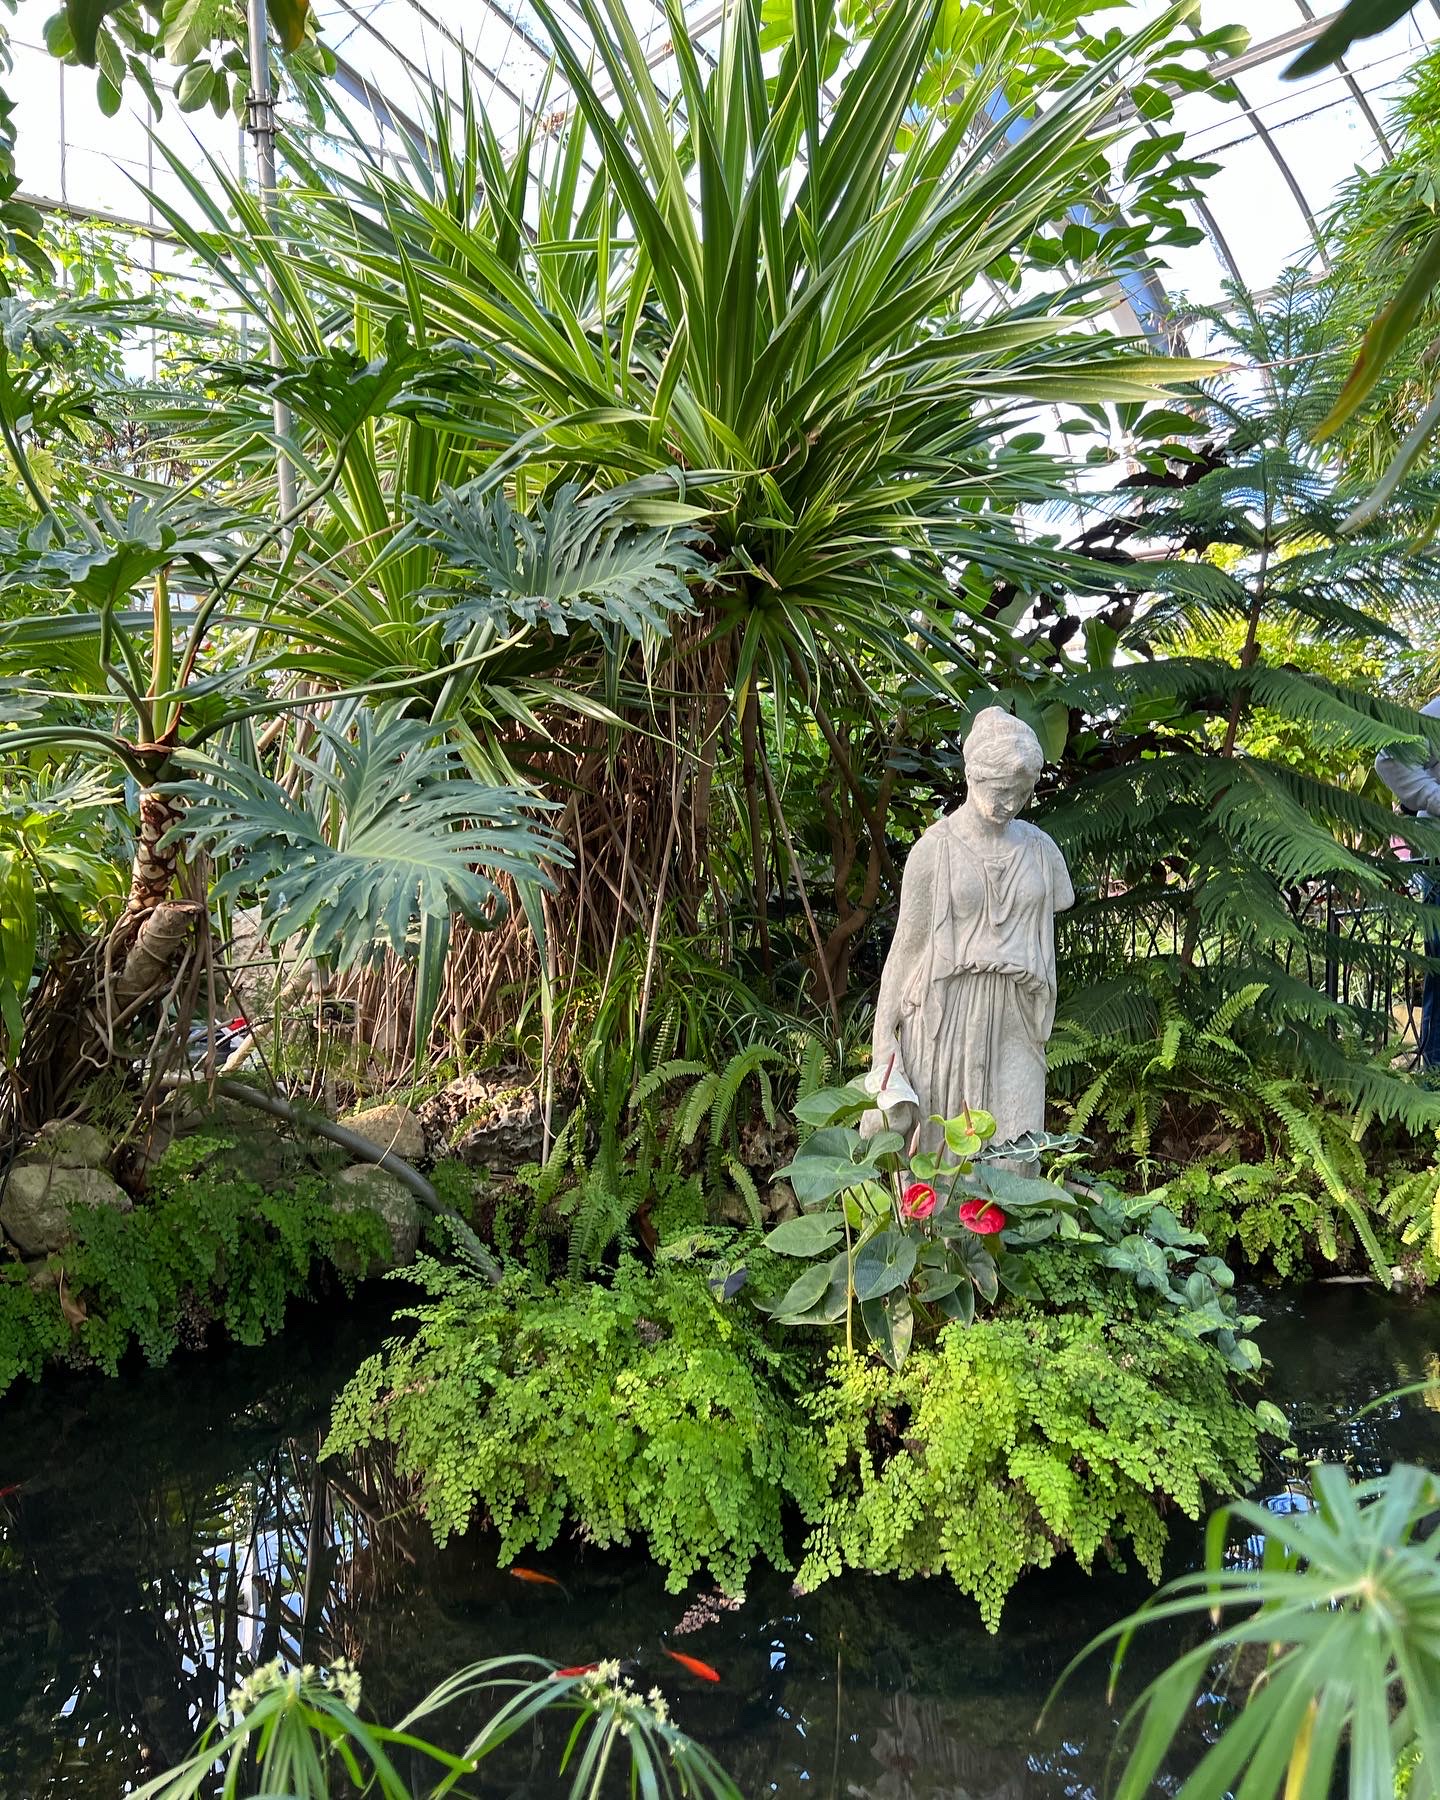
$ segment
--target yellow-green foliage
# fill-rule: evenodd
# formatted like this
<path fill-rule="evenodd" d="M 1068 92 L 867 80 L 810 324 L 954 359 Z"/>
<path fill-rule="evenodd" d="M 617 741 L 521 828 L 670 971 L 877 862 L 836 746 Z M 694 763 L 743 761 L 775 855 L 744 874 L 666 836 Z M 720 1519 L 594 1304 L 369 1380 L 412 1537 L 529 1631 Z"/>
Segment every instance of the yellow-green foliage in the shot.
<path fill-rule="evenodd" d="M 976 1600 L 991 1627 L 1018 1575 L 1071 1549 L 1084 1565 L 1125 1537 L 1153 1573 L 1165 1539 L 1162 1508 L 1199 1514 L 1207 1488 L 1232 1493 L 1256 1477 L 1259 1425 L 1213 1348 L 1181 1331 L 1170 1308 L 1142 1318 L 1149 1301 L 1108 1299 L 1104 1273 L 1088 1269 L 1078 1311 L 1052 1316 L 1026 1311 L 944 1331 L 933 1349 L 917 1349 L 897 1376 L 876 1360 L 780 1358 L 749 1309 L 717 1303 L 699 1271 L 662 1264 L 650 1273 L 625 1260 L 611 1287 L 574 1283 L 551 1289 L 519 1273 L 494 1290 L 461 1272 L 419 1265 L 432 1299 L 412 1312 L 420 1330 L 365 1364 L 340 1398 L 327 1450 L 337 1454 L 388 1441 L 401 1473 L 413 1478 L 438 1539 L 487 1519 L 501 1532 L 501 1559 L 551 1544 L 564 1526 L 603 1546 L 643 1538 L 674 1590 L 703 1569 L 734 1592 L 758 1556 L 787 1569 L 786 1511 L 805 1550 L 802 1586 L 849 1567 L 902 1574 L 945 1573 Z"/>
<path fill-rule="evenodd" d="M 1124 1538 L 1154 1578 L 1167 1532 L 1156 1503 L 1165 1501 L 1196 1518 L 1208 1489 L 1236 1492 L 1258 1476 L 1259 1421 L 1235 1395 L 1218 1358 L 1164 1319 L 1028 1314 L 946 1328 L 933 1350 L 917 1351 L 896 1374 L 877 1361 L 833 1355 L 830 1381 L 807 1404 L 824 1436 L 832 1489 L 823 1520 L 810 1538 L 799 1584 L 808 1588 L 848 1567 L 904 1576 L 945 1574 L 977 1601 L 986 1626 L 996 1629 L 1005 1596 L 1026 1569 L 1046 1567 L 1066 1549 L 1087 1569 L 1102 1547 L 1113 1557 Z"/>
<path fill-rule="evenodd" d="M 497 1289 L 423 1259 L 414 1274 L 431 1291 L 431 1302 L 412 1311 L 420 1330 L 364 1364 L 340 1398 L 327 1450 L 337 1454 L 381 1440 L 394 1444 L 399 1471 L 416 1479 L 433 1529 L 441 1541 L 480 1514 L 501 1532 L 501 1558 L 553 1543 L 567 1517 L 602 1547 L 643 1537 L 674 1591 L 704 1568 L 728 1591 L 739 1591 L 757 1554 L 786 1567 L 781 1518 L 787 1497 L 813 1516 L 824 1499 L 819 1448 L 774 1375 L 779 1361 L 737 1309 L 717 1305 L 701 1276 L 687 1270 L 644 1271 L 627 1258 L 609 1287 L 575 1282 L 548 1289 L 529 1275 L 513 1275 Z"/>
<path fill-rule="evenodd" d="M 1217 1253 L 1284 1280 L 1307 1279 L 1317 1266 L 1364 1269 L 1372 1260 L 1357 1241 L 1353 1215 L 1363 1213 L 1385 1269 L 1402 1259 L 1428 1286 L 1440 1273 L 1440 1170 L 1433 1165 L 1417 1170 L 1401 1168 L 1379 1177 L 1351 1164 L 1342 1172 L 1349 1207 L 1339 1205 L 1333 1186 L 1306 1156 L 1277 1156 L 1268 1160 L 1213 1169 L 1195 1165 L 1172 1178 L 1156 1193 L 1206 1236 Z"/>

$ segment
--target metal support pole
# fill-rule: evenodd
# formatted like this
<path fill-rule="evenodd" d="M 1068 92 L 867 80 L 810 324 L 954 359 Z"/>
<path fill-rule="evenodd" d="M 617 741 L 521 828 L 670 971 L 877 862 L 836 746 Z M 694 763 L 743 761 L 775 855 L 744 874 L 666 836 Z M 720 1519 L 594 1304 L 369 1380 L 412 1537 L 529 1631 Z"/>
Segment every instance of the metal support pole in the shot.
<path fill-rule="evenodd" d="M 267 0 L 248 0 L 248 26 L 250 69 L 250 91 L 247 103 L 247 124 L 255 145 L 260 208 L 273 237 L 278 241 L 278 219 L 276 202 L 275 123 L 275 101 L 271 81 Z M 282 517 L 293 511 L 295 503 L 295 473 L 290 459 L 281 450 L 277 456 L 279 504 Z M 273 403 L 273 419 L 277 439 L 289 438 L 293 422 L 289 407 L 278 397 Z M 273 315 L 281 309 L 281 292 L 273 273 L 267 271 L 266 286 Z M 272 323 L 270 334 L 270 356 L 276 368 L 281 363 L 281 349 Z"/>

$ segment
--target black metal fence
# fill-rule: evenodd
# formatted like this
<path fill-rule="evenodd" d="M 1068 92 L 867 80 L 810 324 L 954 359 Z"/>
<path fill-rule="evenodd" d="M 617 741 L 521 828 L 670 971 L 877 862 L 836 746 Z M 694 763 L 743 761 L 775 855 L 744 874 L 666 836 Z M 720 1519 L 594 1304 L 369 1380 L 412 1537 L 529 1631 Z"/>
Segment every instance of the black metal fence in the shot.
<path fill-rule="evenodd" d="M 1264 944 L 1264 961 L 1278 962 L 1290 979 L 1300 981 L 1354 1012 L 1374 1049 L 1390 1046 L 1399 1054 L 1418 1047 L 1426 949 L 1422 925 L 1369 898 L 1325 884 L 1312 884 L 1290 895 L 1290 914 L 1299 930 L 1294 938 L 1275 938 Z M 1112 910 L 1104 899 L 1092 899 L 1058 921 L 1057 943 L 1062 989 L 1073 992 L 1159 957 L 1178 957 L 1184 945 L 1187 917 L 1182 895 L 1140 909 L 1126 903 L 1123 895 L 1115 896 Z M 1191 955 L 1196 966 L 1217 970 L 1256 962 L 1256 942 L 1200 930 Z M 1409 897 L 1440 903 L 1440 864 L 1413 862 Z"/>

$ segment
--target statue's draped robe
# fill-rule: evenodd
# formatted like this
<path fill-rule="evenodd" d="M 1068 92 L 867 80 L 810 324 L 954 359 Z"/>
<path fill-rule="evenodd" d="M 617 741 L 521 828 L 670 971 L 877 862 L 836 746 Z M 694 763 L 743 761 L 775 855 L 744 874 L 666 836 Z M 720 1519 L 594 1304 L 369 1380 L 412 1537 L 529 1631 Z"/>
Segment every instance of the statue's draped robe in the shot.
<path fill-rule="evenodd" d="M 902 994 L 899 1030 L 901 1063 L 920 1097 L 921 1148 L 939 1150 L 943 1138 L 928 1116 L 957 1117 L 966 1105 L 995 1115 L 999 1143 L 1044 1130 L 1046 1048 L 1056 1005 L 1053 915 L 1073 905 L 1074 892 L 1061 854 L 1048 835 L 1026 821 L 1016 821 L 999 843 L 981 848 L 962 835 L 954 815 L 936 823 L 930 933 Z"/>

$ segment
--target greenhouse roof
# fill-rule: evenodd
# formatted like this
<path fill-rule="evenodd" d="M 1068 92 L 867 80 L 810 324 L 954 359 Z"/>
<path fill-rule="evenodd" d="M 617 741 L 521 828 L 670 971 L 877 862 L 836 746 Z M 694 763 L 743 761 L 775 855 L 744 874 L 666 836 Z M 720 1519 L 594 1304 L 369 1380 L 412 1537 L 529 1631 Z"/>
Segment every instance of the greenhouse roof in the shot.
<path fill-rule="evenodd" d="M 1336 187 L 1357 165 L 1371 168 L 1390 155 L 1386 118 L 1416 58 L 1440 39 L 1440 0 L 1425 0 L 1391 29 L 1356 45 L 1346 63 L 1295 83 L 1282 78 L 1287 64 L 1325 25 L 1331 13 L 1301 0 L 1205 0 L 1206 28 L 1241 20 L 1251 35 L 1247 50 L 1219 66 L 1233 82 L 1236 101 L 1199 93 L 1178 95 L 1171 129 L 1185 128 L 1187 152 L 1219 163 L 1198 216 L 1205 242 L 1167 255 L 1163 278 L 1167 290 L 1201 301 L 1214 298 L 1227 276 L 1263 291 L 1286 263 L 1305 255 Z M 430 83 L 458 93 L 467 61 L 480 98 L 501 138 L 514 133 L 528 110 L 565 105 L 542 21 L 524 0 L 314 0 L 323 41 L 336 53 L 342 105 L 381 142 L 419 114 Z M 152 131 L 194 163 L 197 143 L 230 167 L 245 167 L 246 136 L 236 121 L 167 107 L 157 127 L 137 92 L 128 88 L 120 115 L 105 119 L 96 102 L 93 71 L 54 62 L 44 49 L 41 29 L 57 0 L 21 0 L 12 34 L 21 168 L 27 197 L 64 214 L 129 222 L 155 231 L 143 260 L 162 267 L 165 235 L 144 190 L 173 191 L 176 185 L 152 143 Z M 629 0 L 628 12 L 662 89 L 672 92 L 676 78 L 669 24 L 656 0 Z M 686 0 L 691 38 L 704 60 L 718 51 L 723 0 Z M 1159 9 L 1160 0 L 1134 0 L 1099 16 L 1106 26 L 1136 24 Z M 570 0 L 555 4 L 575 42 L 589 42 L 583 14 Z"/>

